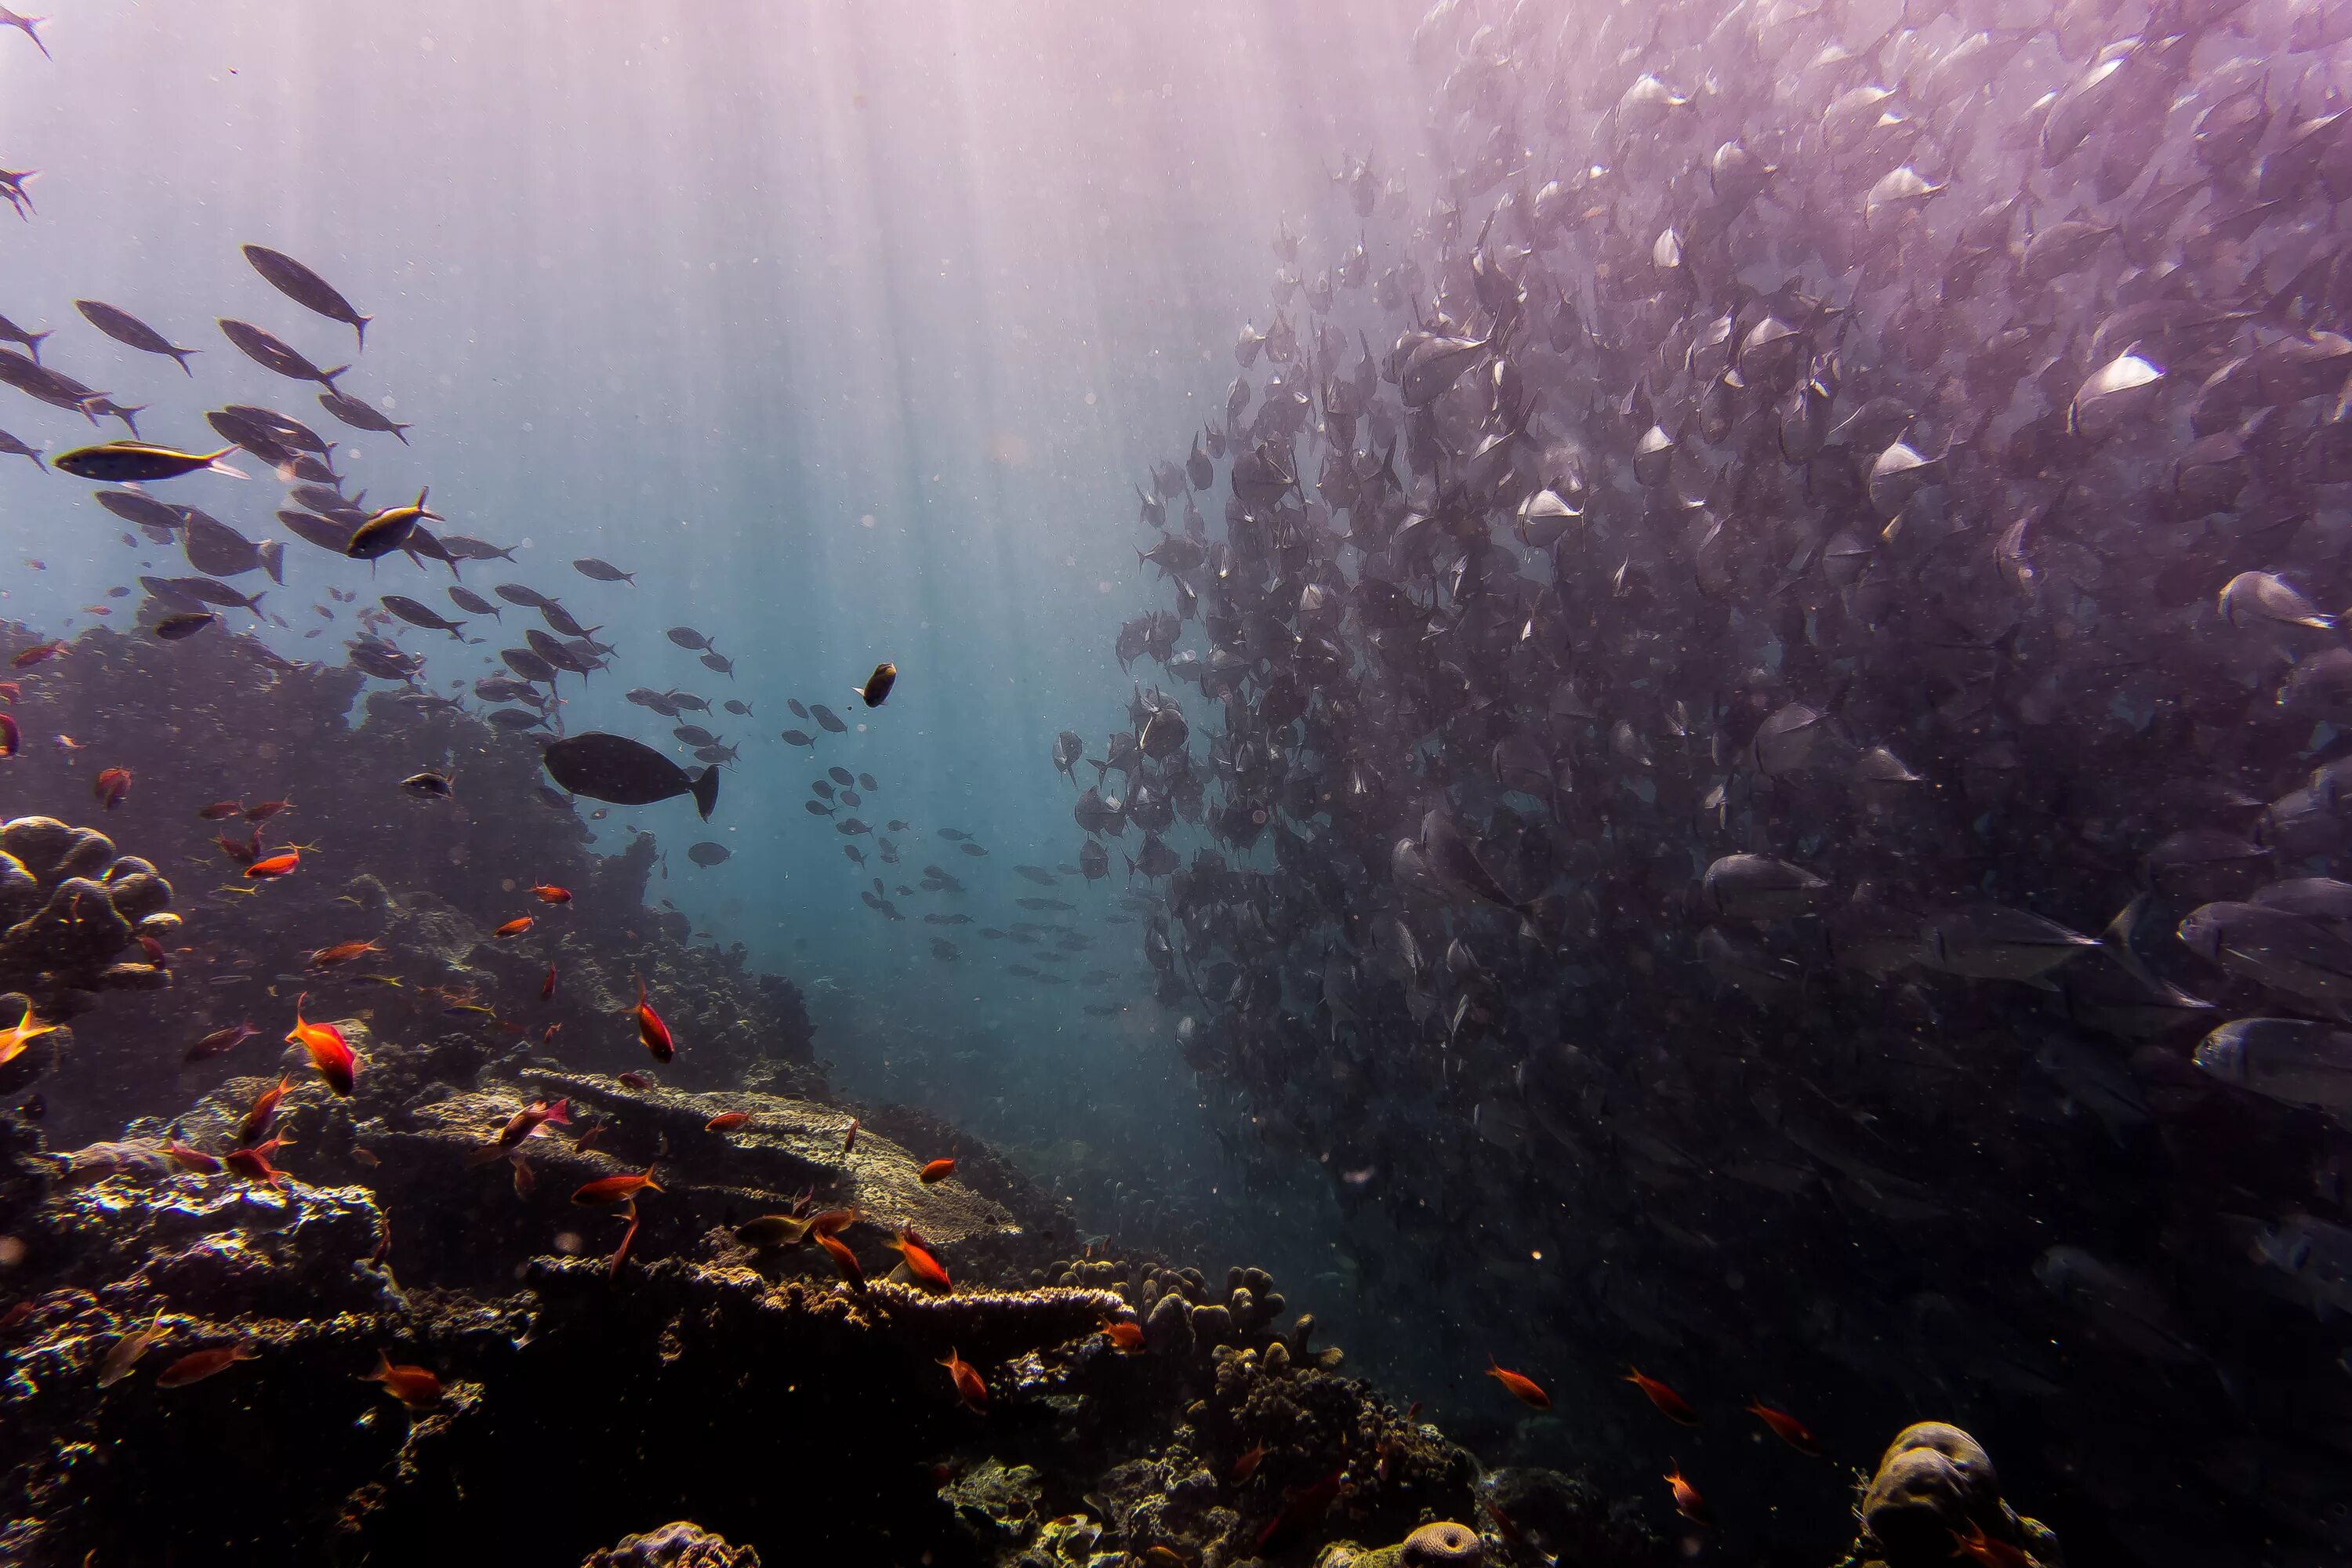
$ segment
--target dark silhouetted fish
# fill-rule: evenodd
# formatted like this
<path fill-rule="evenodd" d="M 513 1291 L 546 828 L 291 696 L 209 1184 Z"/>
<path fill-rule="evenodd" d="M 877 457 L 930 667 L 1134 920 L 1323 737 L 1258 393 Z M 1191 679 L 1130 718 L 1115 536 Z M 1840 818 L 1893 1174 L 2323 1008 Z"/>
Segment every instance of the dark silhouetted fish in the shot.
<path fill-rule="evenodd" d="M 708 820 L 718 798 L 719 770 L 715 764 L 692 776 L 662 754 L 635 741 L 604 732 L 589 731 L 549 743 L 542 751 L 543 763 L 555 783 L 574 794 L 617 805 L 647 805 L 682 795 L 692 795 L 701 818 Z"/>
<path fill-rule="evenodd" d="M 373 318 L 358 312 L 342 295 L 306 265 L 281 252 L 252 243 L 240 247 L 247 259 L 266 280 L 297 303 L 322 316 L 352 326 L 359 349 L 364 350 L 364 329 Z"/>

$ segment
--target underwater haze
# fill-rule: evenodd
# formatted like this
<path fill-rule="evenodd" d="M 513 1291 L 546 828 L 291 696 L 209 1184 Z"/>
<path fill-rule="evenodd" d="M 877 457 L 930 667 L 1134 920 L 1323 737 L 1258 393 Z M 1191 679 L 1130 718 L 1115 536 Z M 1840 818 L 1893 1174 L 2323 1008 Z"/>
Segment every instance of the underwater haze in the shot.
<path fill-rule="evenodd" d="M 0 1566 L 250 1561 L 1036 1568 L 1633 1568 L 1712 1558 L 1788 1566 L 2319 1565 L 2352 1559 L 2352 5 L 2341 0 L 1739 0 L 1391 5 L 335 4 L 0 9 Z"/>

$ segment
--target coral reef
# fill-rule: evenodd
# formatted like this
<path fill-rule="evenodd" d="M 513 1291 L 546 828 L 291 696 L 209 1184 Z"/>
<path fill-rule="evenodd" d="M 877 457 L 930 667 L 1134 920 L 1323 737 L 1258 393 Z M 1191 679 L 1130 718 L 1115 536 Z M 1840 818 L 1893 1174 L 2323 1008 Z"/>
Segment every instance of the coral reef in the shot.
<path fill-rule="evenodd" d="M 2003 1499 L 1990 1458 L 1974 1437 L 1953 1425 L 1924 1421 L 1905 1428 L 1887 1448 L 1864 1492 L 1859 1509 L 1862 1531 L 1839 1568 L 1939 1568 L 1962 1555 L 1963 1542 L 1979 1542 L 1988 1562 L 2036 1562 L 2045 1568 L 2065 1568 L 2055 1534 L 2035 1520 L 2020 1517 Z"/>
<path fill-rule="evenodd" d="M 28 1029 L 86 1013 L 96 1002 L 96 993 L 163 990 L 172 980 L 164 961 L 165 945 L 176 940 L 182 918 L 169 910 L 173 889 L 147 859 L 121 855 L 108 835 L 47 816 L 23 816 L 0 824 L 0 1016 Z M 16 1093 L 47 1070 L 73 1037 L 60 1027 L 35 1035 L 0 1061 L 0 1095 Z M 122 956 L 136 942 L 139 956 Z"/>
<path fill-rule="evenodd" d="M 580 1568 L 761 1568 L 758 1552 L 748 1546 L 737 1548 L 689 1521 L 675 1521 L 649 1533 L 626 1537 L 614 1547 L 590 1553 Z"/>

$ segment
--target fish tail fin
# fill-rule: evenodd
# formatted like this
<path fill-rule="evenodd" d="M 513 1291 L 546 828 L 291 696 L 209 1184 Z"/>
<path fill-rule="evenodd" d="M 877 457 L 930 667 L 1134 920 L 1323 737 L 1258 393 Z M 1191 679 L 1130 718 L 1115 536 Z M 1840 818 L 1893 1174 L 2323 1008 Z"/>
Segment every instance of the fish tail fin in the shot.
<path fill-rule="evenodd" d="M 187 357 L 203 351 L 191 348 L 177 348 L 169 352 L 185 374 L 193 378 L 193 370 L 187 362 Z"/>
<path fill-rule="evenodd" d="M 353 323 L 355 331 L 358 351 L 364 353 L 364 335 L 366 327 L 373 320 L 372 315 L 361 314 Z"/>
<path fill-rule="evenodd" d="M 321 372 L 318 379 L 331 389 L 340 394 L 340 388 L 335 385 L 336 378 L 349 371 L 352 367 L 349 363 Z"/>
<path fill-rule="evenodd" d="M 719 771 L 716 764 L 711 764 L 692 781 L 691 791 L 702 820 L 708 820 L 715 807 L 718 796 Z"/>
<path fill-rule="evenodd" d="M 30 356 L 36 363 L 39 363 L 39 346 L 42 342 L 55 333 L 55 329 L 26 334 L 25 342 Z"/>

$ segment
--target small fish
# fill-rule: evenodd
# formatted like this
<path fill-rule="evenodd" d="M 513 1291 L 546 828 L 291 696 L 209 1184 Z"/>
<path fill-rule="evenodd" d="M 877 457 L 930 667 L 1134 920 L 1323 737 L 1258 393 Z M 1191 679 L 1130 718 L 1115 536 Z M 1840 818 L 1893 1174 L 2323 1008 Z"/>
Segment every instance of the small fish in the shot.
<path fill-rule="evenodd" d="M 164 1152 L 185 1170 L 194 1173 L 208 1175 L 220 1173 L 224 1168 L 223 1162 L 217 1157 L 195 1149 L 178 1140 L 167 1140 L 163 1145 Z"/>
<path fill-rule="evenodd" d="M 867 709 L 878 708 L 887 699 L 895 686 L 898 672 L 895 664 L 886 661 L 877 666 L 865 684 L 856 689 L 856 693 Z"/>
<path fill-rule="evenodd" d="M 1496 1380 L 1504 1388 L 1523 1404 L 1538 1410 L 1549 1410 L 1551 1403 L 1546 1391 L 1531 1379 L 1518 1373 L 1501 1368 L 1490 1359 L 1490 1367 L 1487 1374 Z"/>
<path fill-rule="evenodd" d="M 17 1023 L 0 1032 L 0 1065 L 4 1065 L 23 1054 L 33 1039 L 56 1031 L 58 1026 L 39 1023 L 29 1003 Z"/>
<path fill-rule="evenodd" d="M 815 1228 L 813 1221 L 810 1234 L 817 1240 L 846 1283 L 855 1289 L 863 1289 L 865 1274 L 853 1251 L 834 1235 Z"/>
<path fill-rule="evenodd" d="M 1116 1348 L 1124 1353 L 1134 1353 L 1144 1350 L 1145 1342 L 1142 1325 L 1129 1321 L 1107 1321 L 1101 1324 L 1101 1331 Z"/>
<path fill-rule="evenodd" d="M 279 878 L 289 874 L 298 868 L 299 864 L 299 851 L 289 851 L 285 853 L 256 861 L 245 868 L 243 875 L 248 879 L 265 879 Z"/>
<path fill-rule="evenodd" d="M 1664 1478 L 1671 1488 L 1676 1508 L 1682 1515 L 1702 1528 L 1712 1528 L 1714 1523 L 1711 1511 L 1698 1491 L 1681 1474 L 1677 1466 Z"/>
<path fill-rule="evenodd" d="M 103 769 L 93 781 L 92 795 L 105 809 L 114 809 L 126 797 L 133 781 L 131 770 L 118 766 Z"/>
<path fill-rule="evenodd" d="M 1227 1476 L 1228 1484 L 1236 1487 L 1245 1484 L 1255 1476 L 1267 1453 L 1266 1445 L 1262 1440 L 1237 1457 Z"/>
<path fill-rule="evenodd" d="M 950 1278 L 941 1263 L 910 1228 L 901 1228 L 895 1238 L 886 1243 L 891 1249 L 899 1253 L 909 1273 L 927 1288 L 943 1290 L 952 1289 Z"/>
<path fill-rule="evenodd" d="M 289 1142 L 281 1138 L 273 1138 L 265 1143 L 235 1149 L 224 1157 L 224 1163 L 229 1171 L 248 1181 L 264 1184 L 275 1189 L 282 1189 L 284 1173 L 272 1164 L 272 1157 Z"/>
<path fill-rule="evenodd" d="M 926 1184 L 931 1184 L 945 1179 L 953 1173 L 958 1163 L 953 1158 L 942 1158 L 929 1161 L 922 1166 L 919 1174 L 920 1182 Z"/>
<path fill-rule="evenodd" d="M 786 1215 L 770 1215 L 757 1217 L 736 1227 L 733 1233 L 737 1239 L 749 1246 L 763 1247 L 797 1246 L 810 1235 L 811 1221 Z"/>
<path fill-rule="evenodd" d="M 154 482 L 204 470 L 244 479 L 248 475 L 223 460 L 237 447 L 230 446 L 208 454 L 191 453 L 138 440 L 117 440 L 68 451 L 52 459 L 50 467 L 76 477 L 109 483 Z"/>
<path fill-rule="evenodd" d="M 537 1177 L 528 1161 L 519 1154 L 509 1157 L 513 1189 L 519 1198 L 528 1199 L 536 1192 Z"/>
<path fill-rule="evenodd" d="M 380 1383 L 387 1393 L 411 1409 L 427 1409 L 439 1404 L 443 1396 L 442 1385 L 434 1372 L 420 1365 L 392 1363 L 386 1352 L 379 1351 L 379 1368 L 360 1380 Z"/>
<path fill-rule="evenodd" d="M 13 668 L 23 669 L 63 654 L 67 646 L 63 641 L 58 640 L 35 646 L 12 656 L 11 665 Z"/>
<path fill-rule="evenodd" d="M 529 931 L 536 922 L 535 917 L 520 916 L 510 920 L 499 925 L 491 933 L 494 938 L 504 939 L 518 936 Z"/>
<path fill-rule="evenodd" d="M 639 976 L 639 996 L 633 1014 L 641 1041 L 656 1061 L 666 1063 L 673 1058 L 676 1047 L 670 1030 L 649 1005 L 644 981 Z"/>
<path fill-rule="evenodd" d="M 551 999 L 556 989 L 558 975 L 557 964 L 551 960 L 541 985 L 539 996 L 542 1002 Z"/>
<path fill-rule="evenodd" d="M 421 489 L 415 502 L 381 510 L 362 521 L 352 532 L 341 553 L 350 559 L 374 561 L 407 547 L 420 522 L 446 521 L 430 510 L 425 504 L 430 489 Z"/>
<path fill-rule="evenodd" d="M 21 733 L 14 718 L 5 714 L 0 714 L 0 758 L 12 758 L 17 754 L 21 747 Z"/>
<path fill-rule="evenodd" d="M 951 1348 L 949 1357 L 937 1363 L 948 1370 L 959 1399 L 973 1409 L 984 1411 L 988 1398 L 987 1387 L 977 1369 L 961 1357 L 957 1351 Z"/>
<path fill-rule="evenodd" d="M 190 1063 L 226 1053 L 259 1033 L 248 1021 L 241 1021 L 235 1025 L 212 1031 L 201 1038 L 188 1050 L 184 1059 Z"/>
<path fill-rule="evenodd" d="M 312 951 L 309 957 L 308 966 L 316 969 L 327 968 L 348 962 L 367 953 L 383 951 L 372 941 L 347 941 Z"/>
<path fill-rule="evenodd" d="M 2038 1568 L 2037 1560 L 2021 1549 L 2011 1543 L 1993 1540 L 1986 1536 L 1981 1527 L 1971 1520 L 1965 1534 L 1957 1531 L 1951 1532 L 1957 1550 L 1972 1561 L 1990 1568 Z"/>
<path fill-rule="evenodd" d="M 357 311 L 342 295 L 313 270 L 288 254 L 256 244 L 243 244 L 241 251 L 257 271 L 276 289 L 307 310 L 354 328 L 359 347 L 364 351 L 364 329 L 373 318 Z"/>
<path fill-rule="evenodd" d="M 619 1244 L 608 1260 L 608 1277 L 616 1279 L 627 1258 L 640 1225 L 640 1218 L 632 1207 L 628 1223 Z"/>
<path fill-rule="evenodd" d="M 642 1075 L 632 1071 L 625 1071 L 616 1075 L 616 1081 L 625 1087 L 635 1090 L 643 1090 L 651 1087 L 650 1081 Z"/>
<path fill-rule="evenodd" d="M 263 802 L 246 809 L 243 815 L 248 822 L 257 824 L 266 821 L 285 811 L 292 808 L 294 804 L 289 797 Z"/>
<path fill-rule="evenodd" d="M 308 996 L 306 992 L 298 998 L 295 1022 L 286 1037 L 289 1042 L 300 1045 L 308 1051 L 315 1069 L 339 1097 L 349 1097 L 353 1091 L 358 1059 L 341 1031 L 333 1025 L 306 1023 L 300 1010 Z"/>
<path fill-rule="evenodd" d="M 1699 1425 L 1699 1418 L 1693 1407 L 1670 1387 L 1640 1373 L 1637 1368 L 1629 1368 L 1629 1372 L 1622 1380 L 1635 1384 L 1651 1401 L 1657 1409 L 1671 1419 L 1686 1426 Z"/>
<path fill-rule="evenodd" d="M 251 1143 L 268 1131 L 271 1121 L 290 1087 L 290 1079 L 282 1076 L 278 1083 L 257 1097 L 239 1124 L 236 1140 L 241 1144 Z"/>
<path fill-rule="evenodd" d="M 754 1113 L 743 1110 L 733 1110 L 720 1113 L 710 1118 L 704 1126 L 707 1131 L 725 1131 L 736 1130 L 751 1123 L 754 1119 Z"/>
<path fill-rule="evenodd" d="M 184 640 L 219 622 L 221 617 L 216 612 L 190 610 L 172 613 L 160 617 L 152 627 L 153 634 L 162 640 L 173 641 Z"/>
<path fill-rule="evenodd" d="M 571 1202 L 585 1206 L 609 1206 L 625 1202 L 632 1202 L 641 1190 L 663 1191 L 654 1179 L 655 1167 L 651 1164 L 640 1174 L 624 1174 L 597 1179 L 583 1185 L 572 1195 Z"/>
<path fill-rule="evenodd" d="M 542 903 L 558 905 L 570 903 L 573 898 L 572 892 L 564 888 L 550 885 L 536 885 L 529 889 Z"/>
<path fill-rule="evenodd" d="M 163 1310 L 159 1308 L 153 1319 L 143 1328 L 133 1331 L 119 1339 L 101 1362 L 97 1381 L 99 1388 L 109 1387 L 127 1376 L 138 1362 L 162 1335 L 161 1320 Z"/>
<path fill-rule="evenodd" d="M 436 772 L 423 771 L 400 780 L 398 787 L 410 794 L 425 798 L 449 798 L 453 793 L 453 782 L 449 776 Z"/>
<path fill-rule="evenodd" d="M 569 1099 L 565 1098 L 553 1102 L 539 1100 L 514 1114 L 503 1127 L 494 1145 L 499 1151 L 510 1150 L 535 1133 L 542 1124 L 570 1125 Z"/>
<path fill-rule="evenodd" d="M 1772 1431 L 1794 1449 L 1809 1457 L 1822 1458 L 1822 1450 L 1817 1439 L 1804 1425 L 1792 1415 L 1758 1402 L 1752 1402 L 1746 1409 L 1759 1417 Z"/>
<path fill-rule="evenodd" d="M 158 1373 L 155 1382 L 159 1388 L 177 1388 L 207 1379 L 239 1363 L 257 1359 L 257 1352 L 246 1343 L 241 1342 L 228 1346 L 194 1351 L 178 1358 Z"/>
<path fill-rule="evenodd" d="M 31 1319 L 37 1310 L 35 1303 L 28 1300 L 16 1301 L 4 1312 L 0 1312 L 0 1334 L 11 1333 Z"/>
<path fill-rule="evenodd" d="M 849 1124 L 843 1146 L 843 1152 L 845 1156 L 854 1149 L 860 1125 L 858 1119 L 853 1117 Z"/>

